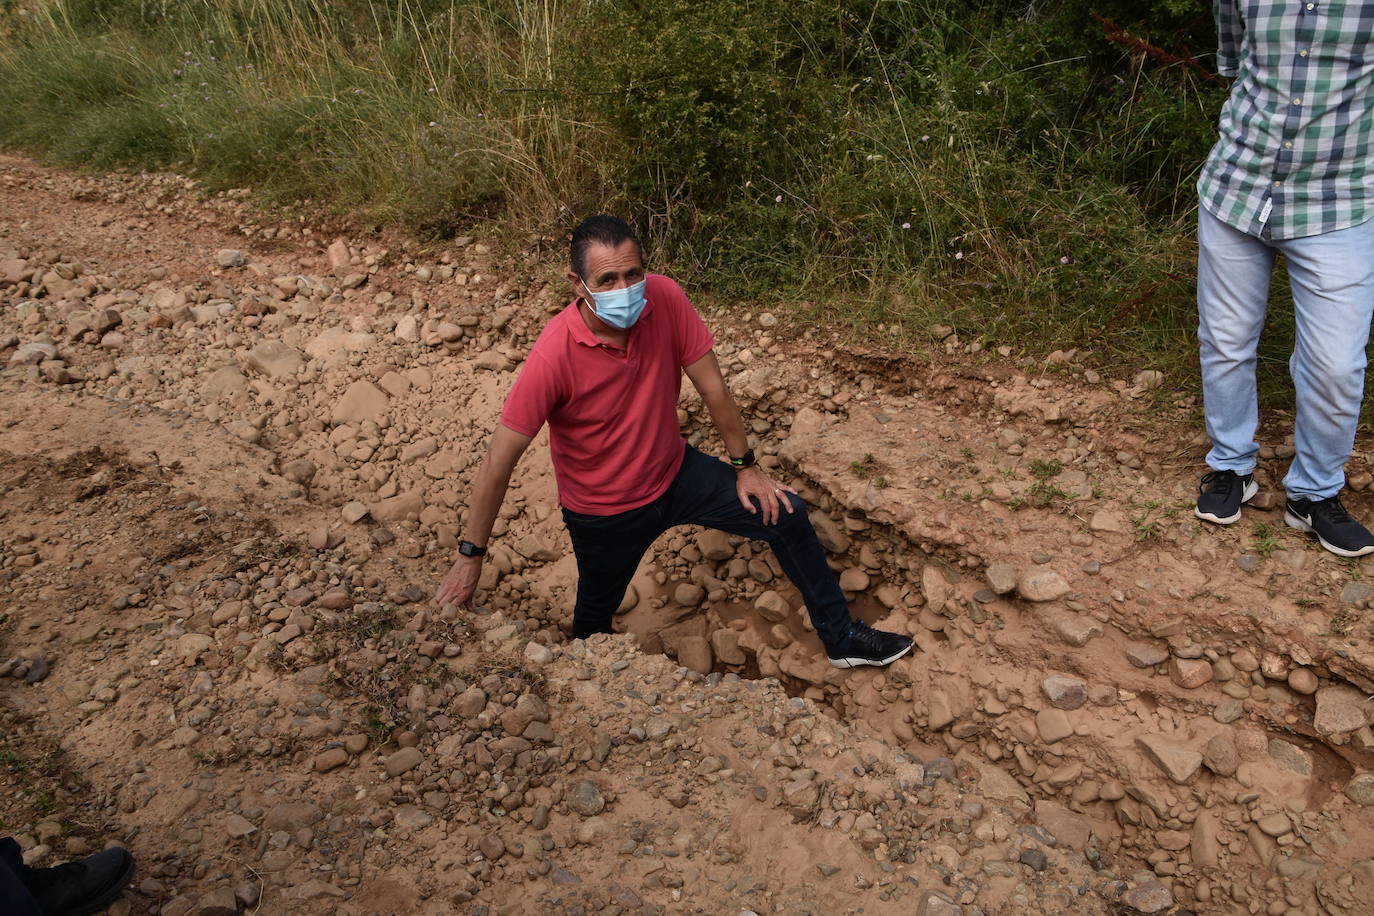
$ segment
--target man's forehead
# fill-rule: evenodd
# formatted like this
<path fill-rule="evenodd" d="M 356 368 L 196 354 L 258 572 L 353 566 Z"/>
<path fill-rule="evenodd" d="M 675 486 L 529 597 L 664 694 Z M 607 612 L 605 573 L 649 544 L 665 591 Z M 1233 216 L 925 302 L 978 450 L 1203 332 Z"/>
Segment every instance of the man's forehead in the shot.
<path fill-rule="evenodd" d="M 626 240 L 615 246 L 603 243 L 592 243 L 586 250 L 586 262 L 588 273 L 598 273 L 608 271 L 622 271 L 632 267 L 642 267 L 642 256 L 638 245 L 633 240 Z"/>

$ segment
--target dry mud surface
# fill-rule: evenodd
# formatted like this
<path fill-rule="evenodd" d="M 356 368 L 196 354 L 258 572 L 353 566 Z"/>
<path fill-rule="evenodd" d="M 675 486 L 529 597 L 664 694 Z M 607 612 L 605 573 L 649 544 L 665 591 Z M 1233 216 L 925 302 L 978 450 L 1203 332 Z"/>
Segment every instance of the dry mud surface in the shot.
<path fill-rule="evenodd" d="M 986 358 L 950 337 L 947 357 L 915 365 L 758 312 L 706 313 L 766 466 L 801 490 L 858 613 L 915 637 L 920 651 L 881 672 L 832 670 L 766 548 L 713 533 L 680 529 L 655 545 L 624 604 L 621 635 L 574 644 L 567 637 L 574 574 L 542 436 L 517 471 L 474 610 L 436 609 L 428 599 L 449 563 L 470 480 L 502 399 L 539 327 L 562 305 L 557 250 L 537 239 L 516 256 L 470 238 L 430 247 L 300 215 L 264 212 L 170 176 L 80 177 L 0 157 L 0 822 L 35 864 L 53 864 L 117 841 L 136 852 L 140 873 L 114 913 L 830 914 L 1175 913 L 1374 913 L 1374 714 L 1368 564 L 1335 559 L 1283 526 L 1274 491 L 1290 448 L 1280 431 L 1266 444 L 1258 504 L 1231 530 L 1201 526 L 1189 509 L 1202 454 L 1195 405 L 1145 366 L 1103 378 L 1064 353 L 1044 365 Z M 1356 515 L 1374 516 L 1364 452 L 1349 467 Z M 683 432 L 717 451 L 699 402 L 683 394 Z"/>

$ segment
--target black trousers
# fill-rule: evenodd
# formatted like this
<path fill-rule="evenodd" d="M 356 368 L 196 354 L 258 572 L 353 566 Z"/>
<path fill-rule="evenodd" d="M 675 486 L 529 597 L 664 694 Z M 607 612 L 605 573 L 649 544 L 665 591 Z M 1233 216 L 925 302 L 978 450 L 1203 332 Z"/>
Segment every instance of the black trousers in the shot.
<path fill-rule="evenodd" d="M 763 524 L 761 510 L 751 514 L 739 503 L 735 469 L 686 445 L 684 462 L 670 486 L 659 498 L 640 508 L 602 517 L 562 510 L 578 564 L 579 578 L 573 624 L 574 639 L 612 631 L 612 619 L 645 552 L 663 532 L 678 525 L 695 524 L 769 543 L 786 575 L 801 593 L 817 633 L 826 646 L 836 646 L 846 638 L 851 622 L 850 611 L 799 496 L 789 494 L 793 512 L 782 511 L 775 525 Z"/>

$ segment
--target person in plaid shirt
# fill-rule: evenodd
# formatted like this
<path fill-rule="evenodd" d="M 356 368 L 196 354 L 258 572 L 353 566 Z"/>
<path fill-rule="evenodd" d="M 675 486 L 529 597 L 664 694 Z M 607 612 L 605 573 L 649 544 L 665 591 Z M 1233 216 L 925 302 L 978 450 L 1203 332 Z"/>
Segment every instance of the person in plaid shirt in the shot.
<path fill-rule="evenodd" d="M 1197 501 L 1196 516 L 1215 524 L 1233 524 L 1258 489 L 1253 477 L 1257 453 L 1256 351 L 1265 316 L 1271 271 L 1277 253 L 1287 258 L 1298 334 L 1289 365 L 1296 392 L 1295 455 L 1283 482 L 1287 494 L 1285 523 L 1316 536 L 1324 548 L 1345 557 L 1374 553 L 1374 536 L 1345 510 L 1339 499 L 1362 402 L 1367 345 L 1374 298 L 1374 0 L 1215 0 L 1219 72 L 1235 79 L 1219 120 L 1219 138 L 1200 174 L 1198 299 L 1200 352 L 1207 432 L 1212 444 Z"/>

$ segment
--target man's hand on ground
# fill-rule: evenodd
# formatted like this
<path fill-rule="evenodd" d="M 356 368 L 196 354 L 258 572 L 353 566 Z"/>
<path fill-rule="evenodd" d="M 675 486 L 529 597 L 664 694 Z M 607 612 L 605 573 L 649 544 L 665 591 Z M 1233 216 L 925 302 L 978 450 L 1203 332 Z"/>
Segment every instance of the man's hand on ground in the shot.
<path fill-rule="evenodd" d="M 752 513 L 756 512 L 754 500 L 763 513 L 763 522 L 768 525 L 775 524 L 781 516 L 781 510 L 792 514 L 793 508 L 788 496 L 797 492 L 792 488 L 774 481 L 762 470 L 756 466 L 737 471 L 737 491 L 741 504 Z"/>
<path fill-rule="evenodd" d="M 435 601 L 440 607 L 453 604 L 468 606 L 475 592 L 482 568 L 483 558 L 459 555 L 448 573 L 443 580 L 435 596 Z"/>

